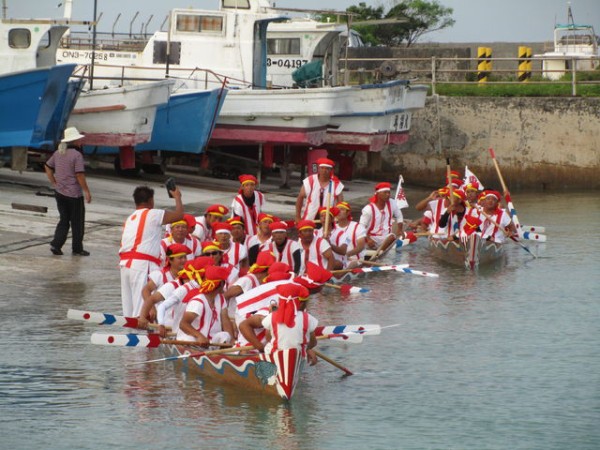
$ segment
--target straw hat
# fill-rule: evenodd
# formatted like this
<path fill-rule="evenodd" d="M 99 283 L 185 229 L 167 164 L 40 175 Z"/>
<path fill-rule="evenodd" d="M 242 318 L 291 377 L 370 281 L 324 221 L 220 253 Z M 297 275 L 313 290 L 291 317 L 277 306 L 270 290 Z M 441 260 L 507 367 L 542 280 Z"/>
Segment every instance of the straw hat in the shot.
<path fill-rule="evenodd" d="M 64 138 L 60 141 L 66 143 L 78 140 L 84 137 L 84 135 L 80 134 L 76 127 L 70 127 L 64 130 Z"/>

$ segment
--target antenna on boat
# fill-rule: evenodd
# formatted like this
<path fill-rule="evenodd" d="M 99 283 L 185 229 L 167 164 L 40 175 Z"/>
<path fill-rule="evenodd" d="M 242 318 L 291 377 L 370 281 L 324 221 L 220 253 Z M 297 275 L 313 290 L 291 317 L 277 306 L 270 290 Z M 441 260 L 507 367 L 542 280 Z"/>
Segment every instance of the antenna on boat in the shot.
<path fill-rule="evenodd" d="M 571 5 L 571 1 L 567 2 L 568 7 L 568 11 L 567 24 L 570 25 L 574 25 L 575 23 L 574 18 L 572 12 Z"/>
<path fill-rule="evenodd" d="M 168 13 L 165 17 L 165 18 L 161 24 L 159 31 L 162 31 L 165 24 L 169 18 L 170 16 Z"/>
<path fill-rule="evenodd" d="M 153 18 L 153 13 L 149 18 L 145 24 L 142 24 L 142 27 L 141 34 L 145 36 L 147 34 L 147 30 L 148 26 Z"/>
<path fill-rule="evenodd" d="M 139 14 L 139 11 L 137 11 L 134 16 L 130 23 L 129 33 L 129 37 L 132 37 L 132 30 L 134 21 L 135 21 Z"/>
<path fill-rule="evenodd" d="M 114 39 L 115 30 L 114 32 L 117 23 L 119 20 L 121 16 L 121 13 L 119 13 L 116 18 L 114 22 L 113 21 L 112 32 L 111 34 Z"/>
<path fill-rule="evenodd" d="M 96 42 L 97 20 L 97 0 L 94 0 L 93 15 L 92 50 L 91 60 L 90 73 L 90 90 L 94 89 L 93 88 L 94 74 L 95 56 Z"/>

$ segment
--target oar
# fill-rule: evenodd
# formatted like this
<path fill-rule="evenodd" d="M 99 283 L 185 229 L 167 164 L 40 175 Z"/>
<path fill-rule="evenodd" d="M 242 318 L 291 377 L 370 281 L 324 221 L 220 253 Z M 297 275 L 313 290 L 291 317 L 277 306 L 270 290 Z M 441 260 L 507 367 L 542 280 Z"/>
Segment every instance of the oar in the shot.
<path fill-rule="evenodd" d="M 523 233 L 517 214 L 516 210 L 512 202 L 511 198 L 510 193 L 507 188 L 506 184 L 501 173 L 499 165 L 495 157 L 495 153 L 493 148 L 488 148 L 491 156 L 497 173 L 502 186 L 503 191 L 509 214 L 514 223 L 520 237 Z"/>
<path fill-rule="evenodd" d="M 185 341 L 164 339 L 158 334 L 149 334 L 145 335 L 135 334 L 115 334 L 93 333 L 91 336 L 91 340 L 92 344 L 114 346 L 139 347 L 154 348 L 164 344 L 182 345 L 199 346 L 199 343 L 195 341 Z M 225 346 L 230 347 L 230 344 L 210 343 L 211 346 Z"/>
<path fill-rule="evenodd" d="M 202 356 L 208 356 L 218 354 L 235 353 L 233 352 L 251 350 L 255 348 L 252 346 L 243 346 L 241 347 L 234 347 L 216 350 L 212 350 L 200 352 L 190 353 L 151 360 L 128 364 L 131 365 L 135 365 L 151 363 L 165 361 L 171 361 L 181 359 L 186 359 L 192 357 L 194 358 Z"/>
<path fill-rule="evenodd" d="M 545 227 L 541 226 L 535 226 L 525 225 L 521 225 L 521 228 L 525 231 L 527 231 L 537 233 L 544 233 L 546 232 Z"/>
<path fill-rule="evenodd" d="M 374 272 L 391 271 L 396 270 L 399 268 L 405 268 L 409 266 L 407 263 L 403 265 L 395 265 L 368 267 L 359 267 L 350 269 L 346 269 L 330 271 L 334 274 L 353 273 L 365 273 Z"/>
<path fill-rule="evenodd" d="M 398 272 L 401 272 L 409 274 L 417 275 L 425 277 L 429 277 L 436 278 L 440 275 L 436 273 L 432 273 L 416 270 L 408 268 L 400 268 L 395 270 Z"/>
<path fill-rule="evenodd" d="M 335 334 L 348 333 L 363 335 L 379 335 L 381 332 L 381 326 L 377 324 L 360 324 L 358 325 L 344 325 L 322 326 L 317 326 L 315 330 L 315 336 L 319 337 L 319 336 Z"/>
<path fill-rule="evenodd" d="M 316 337 L 317 340 L 331 340 L 331 341 L 347 343 L 358 344 L 363 342 L 363 335 L 359 334 L 349 333 L 342 333 L 336 334 L 332 333 L 332 334 L 321 335 Z"/>
<path fill-rule="evenodd" d="M 90 323 L 100 325 L 112 325 L 133 328 L 139 328 L 138 323 L 139 319 L 135 317 L 126 317 L 105 313 L 71 309 L 68 309 L 67 318 L 77 320 L 81 320 Z M 158 324 L 149 323 L 147 328 L 159 328 Z M 170 327 L 166 328 L 170 330 Z"/>
<path fill-rule="evenodd" d="M 349 370 L 335 361 L 318 351 L 313 349 L 316 355 L 317 356 L 330 364 L 344 372 L 345 374 L 349 376 L 353 375 L 353 373 Z"/>
<path fill-rule="evenodd" d="M 546 235 L 534 233 L 528 231 L 524 231 L 526 232 L 523 232 L 522 237 L 523 239 L 535 241 L 540 242 L 546 242 L 547 238 L 546 239 Z"/>
<path fill-rule="evenodd" d="M 449 196 L 450 202 L 452 202 L 453 196 L 453 186 L 452 182 L 451 175 L 450 158 L 446 158 L 447 180 L 448 185 L 447 186 L 449 190 Z"/>
<path fill-rule="evenodd" d="M 481 209 L 481 213 L 485 216 L 487 220 L 499 229 L 503 231 L 503 233 L 532 256 L 537 259 L 537 256 L 530 251 L 526 246 L 515 238 L 511 233 L 506 230 L 491 217 L 482 210 Z"/>
<path fill-rule="evenodd" d="M 332 189 L 333 181 L 330 177 L 328 188 L 326 211 L 326 213 L 325 222 L 323 228 L 323 236 L 327 236 L 330 226 L 330 210 L 332 199 Z"/>
<path fill-rule="evenodd" d="M 439 275 L 435 273 L 430 273 L 422 271 L 412 269 L 408 268 L 408 265 L 400 265 L 395 267 L 394 271 L 400 272 L 417 275 L 428 277 L 439 277 Z M 373 263 L 369 261 L 365 260 L 366 261 L 360 261 L 366 264 L 373 264 L 375 269 L 383 270 L 384 266 L 378 265 L 377 263 Z"/>
<path fill-rule="evenodd" d="M 370 289 L 353 286 L 348 284 L 344 284 L 338 285 L 331 283 L 325 283 L 324 285 L 328 287 L 334 288 L 340 290 L 342 294 L 364 293 L 369 292 L 370 292 Z"/>

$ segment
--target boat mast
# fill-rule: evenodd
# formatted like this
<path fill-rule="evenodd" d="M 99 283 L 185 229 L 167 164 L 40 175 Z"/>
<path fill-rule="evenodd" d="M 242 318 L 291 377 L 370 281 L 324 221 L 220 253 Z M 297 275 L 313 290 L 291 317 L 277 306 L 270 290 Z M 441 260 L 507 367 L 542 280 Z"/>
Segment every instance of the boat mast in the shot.
<path fill-rule="evenodd" d="M 69 20 L 71 20 L 72 14 L 72 0 L 65 0 L 64 15 L 64 19 Z"/>
<path fill-rule="evenodd" d="M 94 0 L 93 19 L 92 45 L 92 49 L 90 73 L 90 90 L 93 90 L 94 72 L 95 57 L 96 41 L 96 36 L 97 28 L 96 30 L 97 16 L 97 0 Z"/>

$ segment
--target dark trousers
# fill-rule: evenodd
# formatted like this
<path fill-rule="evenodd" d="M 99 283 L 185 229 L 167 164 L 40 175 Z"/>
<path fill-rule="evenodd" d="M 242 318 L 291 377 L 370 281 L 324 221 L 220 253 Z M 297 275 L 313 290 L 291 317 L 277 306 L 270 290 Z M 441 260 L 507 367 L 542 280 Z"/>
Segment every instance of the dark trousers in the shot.
<path fill-rule="evenodd" d="M 52 248 L 61 249 L 67 239 L 69 228 L 71 228 L 72 236 L 72 252 L 81 252 L 83 247 L 85 212 L 84 200 L 83 196 L 76 198 L 65 196 L 56 192 L 56 197 L 57 207 L 60 217 L 60 219 L 56 227 L 54 238 L 50 244 Z"/>

